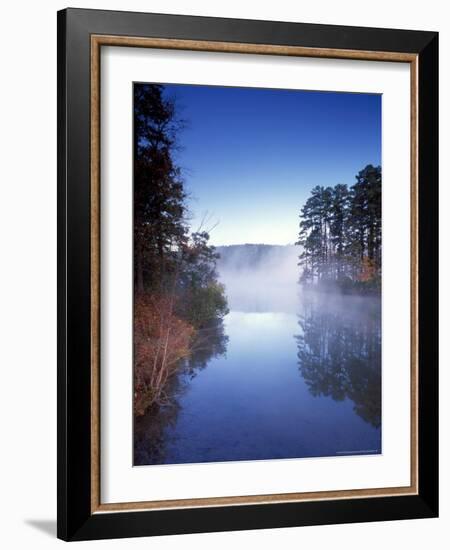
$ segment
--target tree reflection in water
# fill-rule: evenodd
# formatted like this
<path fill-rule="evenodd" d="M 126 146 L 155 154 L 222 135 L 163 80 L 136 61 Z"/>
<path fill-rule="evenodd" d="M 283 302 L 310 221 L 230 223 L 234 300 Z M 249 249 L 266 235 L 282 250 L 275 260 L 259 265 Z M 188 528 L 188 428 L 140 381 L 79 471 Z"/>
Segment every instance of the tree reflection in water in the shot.
<path fill-rule="evenodd" d="M 337 297 L 326 295 L 304 293 L 304 308 L 299 317 L 300 334 L 295 336 L 298 348 L 298 363 L 300 372 L 313 396 L 329 396 L 338 402 L 348 398 L 353 402 L 355 412 L 365 421 L 378 428 L 381 424 L 381 300 L 376 298 L 349 296 Z"/>
<path fill-rule="evenodd" d="M 134 418 L 134 465 L 159 464 L 166 464 L 166 449 L 171 440 L 167 433 L 168 429 L 176 425 L 180 409 L 180 398 L 187 390 L 190 382 L 201 370 L 205 368 L 211 359 L 225 354 L 227 349 L 228 337 L 225 333 L 223 322 L 220 320 L 215 324 L 199 330 L 193 344 L 191 354 L 180 366 L 178 373 L 170 381 L 167 391 L 167 401 L 162 405 L 152 406 L 144 416 Z"/>

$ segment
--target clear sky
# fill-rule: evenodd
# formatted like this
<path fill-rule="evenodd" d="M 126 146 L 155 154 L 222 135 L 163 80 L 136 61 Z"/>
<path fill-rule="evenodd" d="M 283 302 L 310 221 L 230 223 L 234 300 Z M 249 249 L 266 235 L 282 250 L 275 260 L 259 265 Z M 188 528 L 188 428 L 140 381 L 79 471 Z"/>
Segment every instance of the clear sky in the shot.
<path fill-rule="evenodd" d="M 298 235 L 299 213 L 312 188 L 317 185 L 354 184 L 356 173 L 368 164 L 381 165 L 381 95 L 182 85 L 167 85 L 165 93 L 175 98 L 182 118 L 190 123 L 180 136 L 181 149 L 177 154 L 177 161 L 183 170 L 186 188 L 190 196 L 191 227 L 195 230 L 204 216 L 208 215 L 205 230 L 218 223 L 211 233 L 211 243 L 215 245 L 251 243 L 282 244 L 295 243 Z"/>

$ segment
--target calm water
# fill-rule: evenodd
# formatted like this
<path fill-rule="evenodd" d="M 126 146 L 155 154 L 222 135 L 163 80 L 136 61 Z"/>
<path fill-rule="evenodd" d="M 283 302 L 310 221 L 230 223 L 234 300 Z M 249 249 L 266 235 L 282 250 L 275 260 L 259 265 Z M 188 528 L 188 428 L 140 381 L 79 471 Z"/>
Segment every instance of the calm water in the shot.
<path fill-rule="evenodd" d="M 135 423 L 135 464 L 167 464 L 238 460 L 293 458 L 381 453 L 381 338 L 380 303 L 378 299 L 347 296 L 300 294 L 296 285 L 280 284 L 261 288 L 240 277 L 235 281 L 225 277 L 231 308 L 222 325 L 205 331 L 182 375 L 171 384 L 172 404 L 157 411 L 151 411 Z"/>

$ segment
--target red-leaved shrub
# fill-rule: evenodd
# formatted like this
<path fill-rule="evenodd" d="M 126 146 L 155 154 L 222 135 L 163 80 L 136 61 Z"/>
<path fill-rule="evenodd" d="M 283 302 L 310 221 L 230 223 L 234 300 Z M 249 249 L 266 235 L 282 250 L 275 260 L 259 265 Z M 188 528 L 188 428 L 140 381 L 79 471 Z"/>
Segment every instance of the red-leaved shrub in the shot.
<path fill-rule="evenodd" d="M 134 323 L 134 411 L 136 415 L 142 415 L 152 404 L 164 404 L 167 400 L 165 389 L 170 378 L 179 368 L 180 360 L 189 355 L 191 342 L 195 332 L 193 327 L 174 315 L 174 298 L 169 296 L 161 296 L 148 293 L 142 293 L 135 296 Z"/>

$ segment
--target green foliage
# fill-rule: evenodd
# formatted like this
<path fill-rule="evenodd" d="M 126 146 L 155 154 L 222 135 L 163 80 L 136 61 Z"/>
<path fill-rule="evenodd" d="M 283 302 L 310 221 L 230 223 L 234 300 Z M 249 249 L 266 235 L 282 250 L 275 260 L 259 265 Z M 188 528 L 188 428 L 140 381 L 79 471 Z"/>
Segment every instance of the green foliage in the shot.
<path fill-rule="evenodd" d="M 222 318 L 228 311 L 224 286 L 218 282 L 218 277 L 216 269 L 216 265 L 219 255 L 214 247 L 208 244 L 210 235 L 205 231 L 192 233 L 188 245 L 183 249 L 182 265 L 179 275 L 177 290 L 184 298 L 179 301 L 181 316 L 197 328 L 203 327 L 215 319 Z"/>
<path fill-rule="evenodd" d="M 196 328 L 201 328 L 206 326 L 217 318 L 221 318 L 228 313 L 228 309 L 224 285 L 218 282 L 212 281 L 205 286 L 193 286 L 187 295 L 186 300 L 185 318 Z"/>
<path fill-rule="evenodd" d="M 356 292 L 369 293 L 379 291 L 381 278 L 381 168 L 369 165 L 357 174 L 355 184 L 349 188 L 342 183 L 332 187 L 316 186 L 301 210 L 299 238 L 297 244 L 302 246 L 303 250 L 299 258 L 299 264 L 303 269 L 299 282 L 308 285 L 316 285 L 324 289 L 333 289 L 337 287 L 346 292 Z"/>

